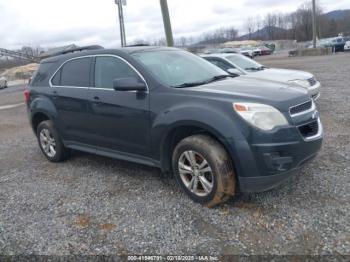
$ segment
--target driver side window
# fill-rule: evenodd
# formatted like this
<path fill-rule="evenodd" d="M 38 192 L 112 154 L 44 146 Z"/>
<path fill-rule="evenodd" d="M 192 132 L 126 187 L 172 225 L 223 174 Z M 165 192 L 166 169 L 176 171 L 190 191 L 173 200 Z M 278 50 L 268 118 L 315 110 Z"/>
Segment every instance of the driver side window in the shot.
<path fill-rule="evenodd" d="M 113 82 L 115 79 L 128 78 L 133 78 L 141 80 L 138 74 L 126 63 L 122 60 L 116 57 L 104 56 L 106 57 L 96 57 L 95 70 L 95 88 L 102 88 L 113 89 Z"/>

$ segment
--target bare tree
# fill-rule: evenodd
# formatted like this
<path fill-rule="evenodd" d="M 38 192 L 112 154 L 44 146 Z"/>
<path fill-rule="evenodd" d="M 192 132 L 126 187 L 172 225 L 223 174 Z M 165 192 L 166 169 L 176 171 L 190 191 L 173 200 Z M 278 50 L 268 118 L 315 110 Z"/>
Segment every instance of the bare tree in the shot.
<path fill-rule="evenodd" d="M 262 24 L 262 20 L 260 15 L 257 15 L 255 18 L 255 28 L 257 29 L 256 33 L 257 32 L 256 40 L 259 40 L 260 38 L 260 32 Z"/>
<path fill-rule="evenodd" d="M 249 36 L 249 40 L 252 39 L 252 33 L 253 33 L 255 28 L 254 27 L 254 21 L 252 17 L 248 17 L 245 23 L 245 28 L 247 31 Z"/>
<path fill-rule="evenodd" d="M 264 21 L 265 26 L 267 29 L 268 38 L 272 40 L 276 39 L 275 38 L 275 31 L 277 24 L 277 16 L 274 14 L 267 14 Z"/>

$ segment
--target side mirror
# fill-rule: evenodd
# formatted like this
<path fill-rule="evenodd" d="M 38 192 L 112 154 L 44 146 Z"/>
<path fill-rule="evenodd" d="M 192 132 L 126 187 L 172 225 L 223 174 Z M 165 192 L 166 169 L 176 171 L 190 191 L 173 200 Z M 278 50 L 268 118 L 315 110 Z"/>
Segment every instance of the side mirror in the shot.
<path fill-rule="evenodd" d="M 142 83 L 139 79 L 133 78 L 118 78 L 113 81 L 113 88 L 117 91 L 145 91 L 146 89 L 146 85 L 142 80 Z"/>
<path fill-rule="evenodd" d="M 242 75 L 242 72 L 239 70 L 235 68 L 231 68 L 227 70 L 228 73 L 232 75 Z"/>

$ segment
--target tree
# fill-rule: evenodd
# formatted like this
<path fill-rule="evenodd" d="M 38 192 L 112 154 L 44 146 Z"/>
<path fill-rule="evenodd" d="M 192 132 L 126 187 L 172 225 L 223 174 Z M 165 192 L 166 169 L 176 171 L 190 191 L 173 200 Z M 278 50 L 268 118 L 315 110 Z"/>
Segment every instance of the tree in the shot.
<path fill-rule="evenodd" d="M 181 37 L 180 39 L 180 43 L 182 47 L 185 47 L 187 43 L 187 41 L 186 37 Z"/>
<path fill-rule="evenodd" d="M 253 33 L 255 28 L 254 27 L 254 21 L 252 17 L 248 17 L 245 24 L 245 28 L 248 33 L 249 37 L 249 40 L 253 39 L 252 38 L 252 33 Z"/>
<path fill-rule="evenodd" d="M 261 16 L 259 15 L 258 14 L 255 18 L 255 26 L 257 30 L 256 33 L 257 31 L 257 35 L 256 40 L 259 40 L 260 38 L 260 32 L 262 24 Z"/>
<path fill-rule="evenodd" d="M 275 39 L 275 31 L 277 24 L 277 16 L 274 14 L 270 14 L 269 12 L 265 18 L 264 23 L 267 30 L 268 39 L 273 40 Z"/>

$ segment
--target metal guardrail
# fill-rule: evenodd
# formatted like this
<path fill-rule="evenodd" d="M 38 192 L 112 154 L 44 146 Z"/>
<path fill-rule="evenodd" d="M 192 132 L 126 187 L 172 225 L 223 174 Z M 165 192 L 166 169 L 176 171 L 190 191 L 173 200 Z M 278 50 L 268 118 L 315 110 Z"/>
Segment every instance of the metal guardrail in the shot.
<path fill-rule="evenodd" d="M 41 59 L 38 57 L 33 56 L 23 53 L 15 51 L 9 50 L 2 48 L 0 48 L 0 56 L 6 56 L 20 59 L 32 62 L 40 62 Z"/>

